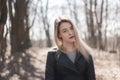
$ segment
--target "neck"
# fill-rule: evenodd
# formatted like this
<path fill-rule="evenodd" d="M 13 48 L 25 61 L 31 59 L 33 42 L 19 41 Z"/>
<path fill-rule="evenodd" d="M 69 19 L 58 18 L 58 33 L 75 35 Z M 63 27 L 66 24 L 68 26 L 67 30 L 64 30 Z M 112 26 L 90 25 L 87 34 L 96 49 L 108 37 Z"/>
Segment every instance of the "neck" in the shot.
<path fill-rule="evenodd" d="M 69 43 L 63 42 L 63 49 L 68 52 L 74 51 L 76 49 L 74 43 Z"/>

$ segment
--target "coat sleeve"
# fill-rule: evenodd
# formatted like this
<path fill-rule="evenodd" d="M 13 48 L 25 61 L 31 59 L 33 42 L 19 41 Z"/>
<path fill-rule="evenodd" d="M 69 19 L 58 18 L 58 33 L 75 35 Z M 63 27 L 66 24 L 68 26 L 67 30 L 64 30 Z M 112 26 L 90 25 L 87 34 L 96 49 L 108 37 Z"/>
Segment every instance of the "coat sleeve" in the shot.
<path fill-rule="evenodd" d="M 94 64 L 91 54 L 88 62 L 87 74 L 87 78 L 89 78 L 86 80 L 96 80 L 95 73 Z"/>
<path fill-rule="evenodd" d="M 55 66 L 55 56 L 54 52 L 48 52 L 47 57 L 46 63 L 45 74 L 45 80 L 55 80 L 55 68 L 54 70 Z"/>

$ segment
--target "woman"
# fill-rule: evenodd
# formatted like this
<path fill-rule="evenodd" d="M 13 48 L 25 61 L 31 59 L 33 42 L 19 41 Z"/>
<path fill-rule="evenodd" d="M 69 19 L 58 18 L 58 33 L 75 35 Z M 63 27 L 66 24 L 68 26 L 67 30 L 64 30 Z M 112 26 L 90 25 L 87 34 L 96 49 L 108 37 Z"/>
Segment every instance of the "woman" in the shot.
<path fill-rule="evenodd" d="M 55 20 L 54 29 L 55 40 L 58 48 L 58 50 L 54 51 L 49 51 L 47 57 L 46 65 L 45 76 L 45 80 L 96 80 L 95 76 L 94 65 L 92 58 L 92 56 L 90 54 L 91 49 L 79 38 L 78 33 L 73 24 L 72 21 L 64 17 L 60 17 Z"/>

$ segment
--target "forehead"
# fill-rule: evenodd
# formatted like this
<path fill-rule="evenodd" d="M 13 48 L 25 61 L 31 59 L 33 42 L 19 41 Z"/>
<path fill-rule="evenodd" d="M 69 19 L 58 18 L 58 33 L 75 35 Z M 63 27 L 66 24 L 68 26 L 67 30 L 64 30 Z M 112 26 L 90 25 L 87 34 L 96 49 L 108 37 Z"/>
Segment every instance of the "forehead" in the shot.
<path fill-rule="evenodd" d="M 73 26 L 68 22 L 62 22 L 60 26 L 60 30 L 61 29 L 71 28 Z"/>

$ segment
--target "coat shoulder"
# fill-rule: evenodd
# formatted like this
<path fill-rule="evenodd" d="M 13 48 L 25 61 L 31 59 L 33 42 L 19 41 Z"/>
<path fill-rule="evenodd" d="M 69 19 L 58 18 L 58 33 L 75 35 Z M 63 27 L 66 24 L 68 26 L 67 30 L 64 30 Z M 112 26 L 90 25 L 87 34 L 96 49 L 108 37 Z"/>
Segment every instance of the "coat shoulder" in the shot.
<path fill-rule="evenodd" d="M 48 51 L 48 56 L 54 56 L 56 53 L 58 49 L 57 48 L 53 48 Z"/>
<path fill-rule="evenodd" d="M 48 52 L 48 57 L 52 57 L 55 58 L 55 61 L 59 61 L 58 60 L 61 54 L 60 50 L 56 48 L 53 49 L 49 51 Z"/>
<path fill-rule="evenodd" d="M 55 54 L 56 53 L 58 49 L 57 48 L 53 48 L 47 52 L 49 53 L 47 54 Z"/>

